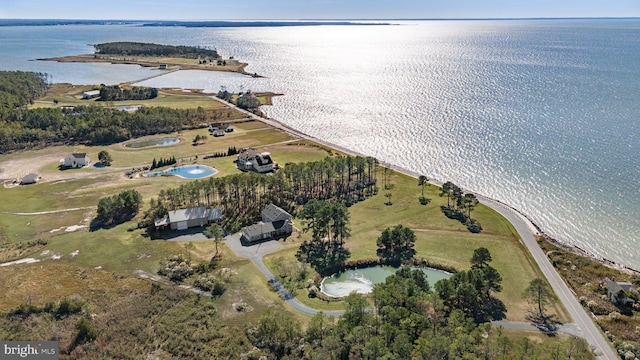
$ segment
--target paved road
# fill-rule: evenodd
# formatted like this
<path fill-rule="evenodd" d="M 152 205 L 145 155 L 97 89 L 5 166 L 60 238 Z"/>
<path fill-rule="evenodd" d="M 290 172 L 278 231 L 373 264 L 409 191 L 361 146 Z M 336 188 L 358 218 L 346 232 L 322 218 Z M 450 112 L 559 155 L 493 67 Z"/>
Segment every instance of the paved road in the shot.
<path fill-rule="evenodd" d="M 497 211 L 511 222 L 516 229 L 545 276 L 548 280 L 558 297 L 570 314 L 574 322 L 580 330 L 582 335 L 592 347 L 598 359 L 609 359 L 613 360 L 619 358 L 614 352 L 605 338 L 596 326 L 590 317 L 580 304 L 569 288 L 557 272 L 535 240 L 534 236 L 535 230 L 531 222 L 519 213 L 505 205 L 496 201 L 486 198 L 478 196 L 481 202 Z"/>

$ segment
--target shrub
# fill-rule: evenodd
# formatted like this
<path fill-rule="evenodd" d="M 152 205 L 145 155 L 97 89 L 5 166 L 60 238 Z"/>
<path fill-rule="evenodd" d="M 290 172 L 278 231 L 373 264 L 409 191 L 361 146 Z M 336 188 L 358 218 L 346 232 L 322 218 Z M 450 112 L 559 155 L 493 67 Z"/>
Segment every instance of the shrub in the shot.
<path fill-rule="evenodd" d="M 161 267 L 158 271 L 158 274 L 165 276 L 167 276 L 170 280 L 178 282 L 183 280 L 194 273 L 194 271 L 190 264 L 190 260 L 183 258 L 182 254 L 170 256 L 167 260 L 161 262 Z"/>
<path fill-rule="evenodd" d="M 468 230 L 473 233 L 479 233 L 482 231 L 482 227 L 480 223 L 476 220 L 474 219 L 469 219 L 465 224 Z"/>
<path fill-rule="evenodd" d="M 79 344 L 92 341 L 98 336 L 97 331 L 93 327 L 89 319 L 84 316 L 80 318 L 76 324 L 76 330 L 77 332 L 75 342 L 76 345 Z"/>
<path fill-rule="evenodd" d="M 203 274 L 197 278 L 194 282 L 194 286 L 204 291 L 211 292 L 212 296 L 216 297 L 220 296 L 224 293 L 226 289 L 226 285 L 225 281 L 211 274 Z"/>
<path fill-rule="evenodd" d="M 611 312 L 608 316 L 609 320 L 616 322 L 620 321 L 621 317 L 621 314 L 618 312 Z"/>

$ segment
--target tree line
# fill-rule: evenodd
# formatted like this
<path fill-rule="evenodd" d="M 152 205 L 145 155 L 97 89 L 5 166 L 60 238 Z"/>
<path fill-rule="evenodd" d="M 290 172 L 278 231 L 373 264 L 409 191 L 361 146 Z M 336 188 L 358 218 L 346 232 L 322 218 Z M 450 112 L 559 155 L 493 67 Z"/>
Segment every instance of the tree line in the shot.
<path fill-rule="evenodd" d="M 119 111 L 94 105 L 69 108 L 51 108 L 11 109 L 0 113 L 0 153 L 17 150 L 61 144 L 74 144 L 81 143 L 91 145 L 106 145 L 124 141 L 132 138 L 162 133 L 166 133 L 203 126 L 209 122 L 214 114 L 200 107 L 196 109 L 177 109 L 161 107 L 143 107 L 135 112 Z"/>
<path fill-rule="evenodd" d="M 346 156 L 339 157 L 328 157 L 320 161 L 304 163 L 287 163 L 283 171 L 284 176 L 290 185 L 296 204 L 304 204 L 312 199 L 329 199 L 334 198 L 348 206 L 376 194 L 378 190 L 376 185 L 377 179 L 377 161 L 374 157 Z"/>
<path fill-rule="evenodd" d="M 258 98 L 249 91 L 245 92 L 247 93 L 242 94 L 238 97 L 236 101 L 236 105 L 242 109 L 247 110 L 253 110 L 257 109 L 262 105 Z"/>
<path fill-rule="evenodd" d="M 228 149 L 225 153 L 224 151 L 218 152 L 212 154 L 206 155 L 203 156 L 203 159 L 224 157 L 236 155 L 239 153 L 238 149 L 234 146 L 232 147 L 228 147 Z"/>
<path fill-rule="evenodd" d="M 456 272 L 451 278 L 438 281 L 434 286 L 445 313 L 449 314 L 456 310 L 462 311 L 468 317 L 479 323 L 494 320 L 499 320 L 505 317 L 506 308 L 503 302 L 493 295 L 502 290 L 502 278 L 498 271 L 488 264 L 492 259 L 489 251 L 482 247 L 475 250 L 471 259 L 471 270 Z"/>
<path fill-rule="evenodd" d="M 145 220 L 140 226 L 151 225 L 154 218 L 165 216 L 168 211 L 185 208 L 202 206 L 219 207 L 224 213 L 223 227 L 230 232 L 238 231 L 242 227 L 251 224 L 260 219 L 260 213 L 264 206 L 273 203 L 289 212 L 294 212 L 297 206 L 302 205 L 312 199 L 332 199 L 347 206 L 375 193 L 375 170 L 368 168 L 367 163 L 373 166 L 376 162 L 374 158 L 348 157 L 332 158 L 328 157 L 323 160 L 300 164 L 288 164 L 272 176 L 266 176 L 253 173 L 245 173 L 193 181 L 172 189 L 162 190 L 158 195 L 157 199 L 153 199 Z M 326 170 L 342 166 L 340 172 Z"/>
<path fill-rule="evenodd" d="M 152 43 L 128 42 L 110 42 L 93 45 L 96 50 L 96 54 L 107 55 L 138 56 L 158 56 L 167 57 L 190 58 L 218 58 L 217 50 L 196 46 L 183 46 L 163 45 Z"/>
<path fill-rule="evenodd" d="M 377 239 L 376 243 L 378 247 L 377 251 L 377 255 L 384 261 L 394 265 L 399 265 L 404 261 L 411 259 L 416 253 L 414 249 L 416 238 L 414 231 L 407 227 L 403 227 L 403 225 L 399 224 L 392 229 L 390 228 L 386 228 Z"/>
<path fill-rule="evenodd" d="M 161 158 L 158 160 L 155 159 L 157 158 L 153 158 L 153 159 L 150 169 L 151 170 L 162 167 L 176 164 L 177 161 L 174 155 L 170 158 L 166 158 L 168 159 Z"/>
<path fill-rule="evenodd" d="M 0 119 L 3 117 L 2 114 L 11 109 L 22 106 L 32 104 L 34 100 L 45 95 L 48 88 L 47 81 L 48 74 L 44 73 L 40 73 L 17 71 L 0 71 Z"/>
<path fill-rule="evenodd" d="M 98 203 L 96 220 L 103 226 L 109 226 L 127 221 L 133 218 L 137 214 L 139 209 L 142 204 L 142 196 L 137 190 L 126 190 L 110 197 L 101 198 Z"/>
<path fill-rule="evenodd" d="M 244 93 L 240 92 L 234 103 L 233 98 L 233 94 L 226 90 L 226 88 L 222 88 L 222 89 L 218 91 L 216 97 L 228 102 L 233 103 L 242 109 L 251 111 L 259 108 L 262 104 L 256 96 L 252 94 L 251 90 L 248 90 Z"/>
<path fill-rule="evenodd" d="M 345 240 L 351 236 L 348 225 L 350 217 L 347 208 L 344 204 L 334 201 L 310 199 L 303 207 L 297 216 L 302 219 L 303 232 L 311 232 L 311 239 L 303 242 L 296 253 L 296 257 L 300 262 L 309 264 L 321 275 L 330 275 L 348 259 L 350 253 L 344 246 Z"/>
<path fill-rule="evenodd" d="M 142 87 L 136 86 L 129 88 L 122 88 L 118 85 L 103 85 L 100 89 L 100 96 L 99 101 L 114 101 L 137 100 L 148 100 L 156 98 L 158 95 L 158 89 L 150 87 Z"/>
<path fill-rule="evenodd" d="M 442 186 L 440 196 L 447 196 L 447 206 L 441 206 L 441 210 L 448 218 L 458 220 L 466 226 L 470 232 L 477 233 L 482 232 L 482 227 L 480 223 L 471 217 L 471 212 L 480 203 L 474 193 L 464 193 L 461 188 L 450 181 L 446 181 Z"/>

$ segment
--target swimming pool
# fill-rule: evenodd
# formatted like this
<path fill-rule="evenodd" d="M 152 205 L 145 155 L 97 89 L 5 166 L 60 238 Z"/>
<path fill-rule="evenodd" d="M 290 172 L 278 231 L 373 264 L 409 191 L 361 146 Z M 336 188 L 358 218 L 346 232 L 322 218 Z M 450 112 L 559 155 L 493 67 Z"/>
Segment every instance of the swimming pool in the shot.
<path fill-rule="evenodd" d="M 216 174 L 217 170 L 211 167 L 203 165 L 186 165 L 183 166 L 172 168 L 160 172 L 156 172 L 148 173 L 146 176 L 150 177 L 166 175 L 171 175 L 180 177 L 186 179 L 198 179 L 207 177 Z"/>

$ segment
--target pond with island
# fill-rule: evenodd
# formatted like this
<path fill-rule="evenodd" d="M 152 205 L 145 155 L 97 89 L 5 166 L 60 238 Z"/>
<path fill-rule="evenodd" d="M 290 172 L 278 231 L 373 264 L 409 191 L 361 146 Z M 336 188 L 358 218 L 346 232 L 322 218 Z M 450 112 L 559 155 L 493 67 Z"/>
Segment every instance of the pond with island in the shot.
<path fill-rule="evenodd" d="M 388 266 L 377 266 L 364 268 L 349 270 L 324 278 L 320 287 L 320 291 L 326 295 L 333 297 L 344 297 L 353 292 L 361 294 L 366 294 L 371 293 L 375 284 L 383 283 L 387 277 L 395 273 L 399 268 Z M 447 272 L 431 268 L 413 267 L 411 268 L 421 270 L 427 275 L 427 279 L 432 287 L 438 280 L 450 278 L 452 274 Z"/>

